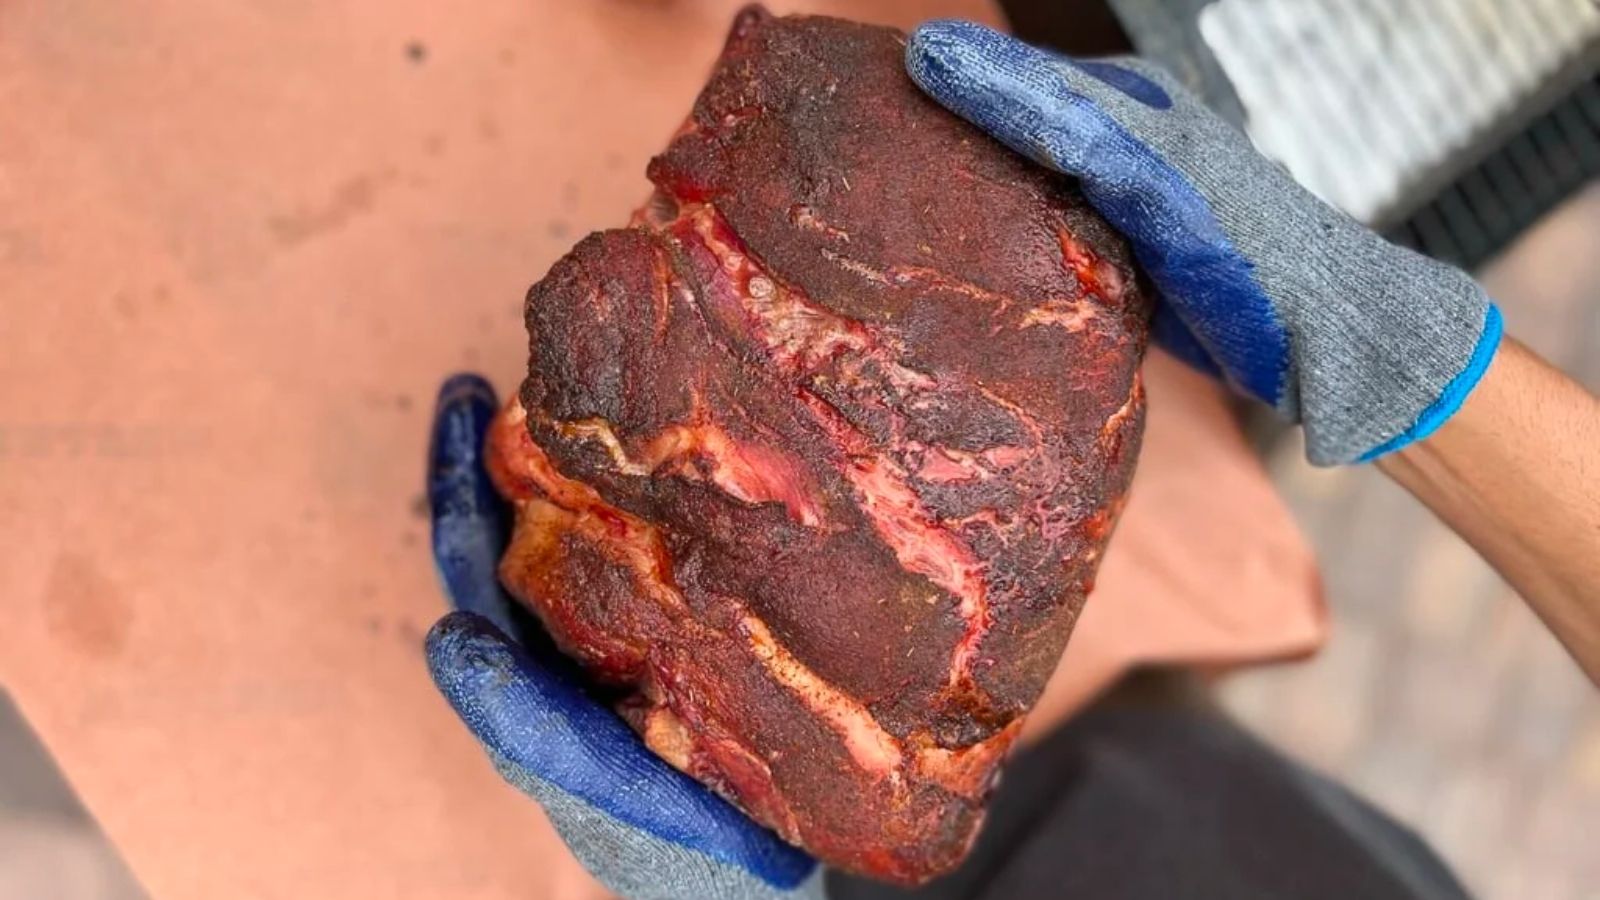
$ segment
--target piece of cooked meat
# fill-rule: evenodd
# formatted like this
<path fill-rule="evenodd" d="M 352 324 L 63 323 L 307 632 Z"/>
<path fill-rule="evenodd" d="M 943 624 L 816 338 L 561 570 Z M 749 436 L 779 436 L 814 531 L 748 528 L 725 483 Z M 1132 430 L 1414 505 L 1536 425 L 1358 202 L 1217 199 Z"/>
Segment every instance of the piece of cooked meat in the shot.
<path fill-rule="evenodd" d="M 538 614 L 560 645 L 602 680 L 634 689 L 620 709 L 655 751 L 828 864 L 910 884 L 953 868 L 971 844 L 1000 761 L 1062 652 L 1124 498 L 1142 430 L 1143 400 L 1138 374 L 1149 311 L 1124 244 L 1087 206 L 1073 183 L 1029 164 L 923 97 L 902 71 L 903 34 L 828 18 L 775 18 L 755 7 L 741 14 L 689 121 L 647 171 L 658 190 L 630 227 L 587 236 L 528 293 L 529 377 L 490 435 L 493 476 L 517 509 L 517 529 L 500 571 L 508 588 Z"/>

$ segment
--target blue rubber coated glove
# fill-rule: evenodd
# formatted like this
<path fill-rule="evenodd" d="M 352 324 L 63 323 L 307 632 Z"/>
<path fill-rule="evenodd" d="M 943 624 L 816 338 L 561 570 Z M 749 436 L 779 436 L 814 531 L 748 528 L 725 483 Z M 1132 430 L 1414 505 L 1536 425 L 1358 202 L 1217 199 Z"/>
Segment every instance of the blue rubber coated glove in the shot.
<path fill-rule="evenodd" d="M 432 514 L 434 555 L 446 592 L 457 611 L 444 616 L 426 637 L 427 660 L 435 683 L 507 781 L 540 803 L 577 858 L 609 889 L 629 898 L 798 898 L 823 896 L 819 865 L 650 752 L 621 719 L 589 695 L 580 675 L 499 586 L 496 567 L 508 539 L 509 511 L 491 484 L 482 462 L 484 434 L 498 407 L 492 390 L 480 377 L 464 375 L 448 379 L 439 393 L 429 458 L 428 490 Z"/>
<path fill-rule="evenodd" d="M 1056 56 L 971 22 L 933 21 L 916 30 L 907 44 L 906 61 L 911 78 L 937 101 L 1038 163 L 1078 178 L 1087 199 L 1128 241 L 1163 298 L 1152 331 L 1161 345 L 1304 425 L 1310 460 L 1323 465 L 1370 459 L 1425 437 L 1456 412 L 1492 360 L 1501 334 L 1500 314 L 1473 280 L 1461 272 L 1389 243 L 1301 188 L 1283 169 L 1257 153 L 1244 135 L 1214 115 L 1165 73 L 1137 59 L 1079 61 Z"/>

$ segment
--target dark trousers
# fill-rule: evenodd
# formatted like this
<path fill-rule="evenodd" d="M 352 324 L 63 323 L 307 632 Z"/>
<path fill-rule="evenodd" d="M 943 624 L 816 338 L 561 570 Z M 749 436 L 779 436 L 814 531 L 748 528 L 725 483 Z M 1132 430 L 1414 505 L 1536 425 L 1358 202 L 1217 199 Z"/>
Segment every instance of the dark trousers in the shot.
<path fill-rule="evenodd" d="M 835 900 L 870 898 L 1195 898 L 1462 898 L 1467 894 L 1445 865 L 1416 834 L 1335 783 L 1292 762 L 1247 733 L 1170 676 L 1149 676 L 1121 689 L 1009 763 L 974 852 L 957 872 L 910 892 L 840 875 L 830 877 L 829 896 Z"/>

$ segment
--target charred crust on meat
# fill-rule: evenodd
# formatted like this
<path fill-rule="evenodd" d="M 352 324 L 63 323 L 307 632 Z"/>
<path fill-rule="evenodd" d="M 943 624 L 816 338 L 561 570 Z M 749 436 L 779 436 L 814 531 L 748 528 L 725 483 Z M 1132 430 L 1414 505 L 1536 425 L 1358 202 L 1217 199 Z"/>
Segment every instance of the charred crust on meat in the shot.
<path fill-rule="evenodd" d="M 776 18 L 755 7 L 741 12 L 690 118 L 647 170 L 656 190 L 630 225 L 585 237 L 528 292 L 529 375 L 491 433 L 491 473 L 519 512 L 501 576 L 569 653 L 606 681 L 632 687 L 622 713 L 659 754 L 829 863 L 901 883 L 917 883 L 955 866 L 972 842 L 998 767 L 1064 648 L 1127 490 L 1143 425 L 1143 396 L 1136 373 L 1146 337 L 1149 298 L 1125 244 L 1088 206 L 1073 182 L 1038 169 L 926 99 L 903 75 L 899 32 L 824 18 Z"/>

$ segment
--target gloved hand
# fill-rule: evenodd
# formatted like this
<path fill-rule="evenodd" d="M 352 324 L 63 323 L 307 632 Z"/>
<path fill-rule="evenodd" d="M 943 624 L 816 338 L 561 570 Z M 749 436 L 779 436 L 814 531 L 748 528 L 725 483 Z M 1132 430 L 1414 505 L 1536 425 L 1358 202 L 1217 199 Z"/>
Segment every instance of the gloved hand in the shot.
<path fill-rule="evenodd" d="M 907 44 L 906 61 L 911 77 L 936 100 L 1033 160 L 1079 179 L 1087 200 L 1126 237 L 1163 298 L 1152 331 L 1161 345 L 1304 425 L 1310 459 L 1325 465 L 1373 458 L 1427 436 L 1455 412 L 1488 366 L 1500 341 L 1500 313 L 1466 274 L 1391 244 L 1316 198 L 1156 67 L 1134 59 L 1079 61 L 1056 56 L 973 23 L 935 20 L 916 30 Z"/>
<path fill-rule="evenodd" d="M 620 718 L 590 696 L 579 674 L 501 589 L 495 569 L 508 539 L 509 511 L 490 483 L 481 459 L 485 430 L 498 409 L 492 389 L 478 376 L 462 375 L 445 382 L 439 394 L 429 456 L 428 484 L 435 558 L 446 592 L 456 609 L 433 626 L 425 645 L 433 680 L 507 781 L 538 802 L 579 860 L 609 889 L 629 898 L 795 898 L 823 896 L 819 865 L 650 752 Z"/>

